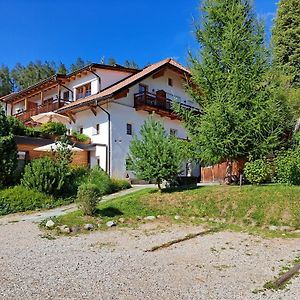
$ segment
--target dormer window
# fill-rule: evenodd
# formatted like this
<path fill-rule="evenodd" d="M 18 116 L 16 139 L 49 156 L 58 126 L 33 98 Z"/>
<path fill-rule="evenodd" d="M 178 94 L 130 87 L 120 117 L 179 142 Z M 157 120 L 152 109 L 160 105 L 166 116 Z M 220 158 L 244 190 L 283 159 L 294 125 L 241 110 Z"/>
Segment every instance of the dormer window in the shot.
<path fill-rule="evenodd" d="M 76 89 L 76 99 L 79 99 L 84 98 L 91 95 L 91 83 L 89 83 L 84 85 L 83 85 L 77 88 Z"/>

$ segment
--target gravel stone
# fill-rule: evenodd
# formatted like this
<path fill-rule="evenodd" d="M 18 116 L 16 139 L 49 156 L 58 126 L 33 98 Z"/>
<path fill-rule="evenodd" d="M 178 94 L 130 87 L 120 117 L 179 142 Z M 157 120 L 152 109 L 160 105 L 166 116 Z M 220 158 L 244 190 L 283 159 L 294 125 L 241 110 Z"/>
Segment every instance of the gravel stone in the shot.
<path fill-rule="evenodd" d="M 56 225 L 55 224 L 52 220 L 49 220 L 47 221 L 45 226 L 48 228 L 52 228 Z"/>
<path fill-rule="evenodd" d="M 93 230 L 94 229 L 94 225 L 92 224 L 85 224 L 84 227 L 85 230 Z"/>
<path fill-rule="evenodd" d="M 156 219 L 156 217 L 154 216 L 147 216 L 143 218 L 145 219 L 144 220 L 148 221 L 152 221 Z"/>
<path fill-rule="evenodd" d="M 63 225 L 58 227 L 61 233 L 70 233 L 71 231 L 71 230 L 67 225 Z"/>
<path fill-rule="evenodd" d="M 116 226 L 116 223 L 113 221 L 108 221 L 106 224 L 107 227 L 111 227 Z"/>

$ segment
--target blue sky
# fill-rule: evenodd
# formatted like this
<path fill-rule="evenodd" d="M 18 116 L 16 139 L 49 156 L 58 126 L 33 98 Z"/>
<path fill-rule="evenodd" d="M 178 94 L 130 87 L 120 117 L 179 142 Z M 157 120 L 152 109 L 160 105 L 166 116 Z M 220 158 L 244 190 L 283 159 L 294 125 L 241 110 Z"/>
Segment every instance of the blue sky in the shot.
<path fill-rule="evenodd" d="M 199 0 L 129 0 L 125 1 L 119 0 L 0 0 L 1 24 L 0 64 L 4 64 L 13 67 L 17 61 L 25 64 L 35 59 L 61 61 L 69 65 L 79 56 L 90 61 L 99 62 L 102 56 L 106 58 L 113 56 L 121 64 L 127 59 L 134 60 L 141 66 L 150 62 L 155 62 L 166 57 L 173 57 L 182 63 L 186 63 L 187 49 L 194 49 L 196 45 L 193 34 L 192 18 L 197 19 Z M 265 20 L 269 32 L 276 9 L 277 0 L 254 0 L 257 13 Z"/>

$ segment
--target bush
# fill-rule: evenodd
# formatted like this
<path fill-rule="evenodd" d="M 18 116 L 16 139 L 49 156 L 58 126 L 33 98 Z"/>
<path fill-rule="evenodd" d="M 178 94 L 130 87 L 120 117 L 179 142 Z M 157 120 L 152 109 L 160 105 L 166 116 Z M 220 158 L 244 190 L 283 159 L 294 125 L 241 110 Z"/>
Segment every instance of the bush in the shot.
<path fill-rule="evenodd" d="M 20 212 L 30 210 L 34 210 L 40 208 L 50 208 L 55 206 L 59 203 L 52 197 L 44 194 L 35 190 L 30 190 L 22 186 L 16 186 L 11 188 L 0 190 L 0 215 L 5 215 L 11 213 Z"/>
<path fill-rule="evenodd" d="M 244 168 L 245 175 L 248 181 L 253 184 L 260 184 L 266 181 L 270 176 L 272 172 L 272 170 L 271 165 L 265 160 L 267 159 L 256 159 L 258 160 L 251 161 L 246 163 L 245 166 L 245 170 Z"/>
<path fill-rule="evenodd" d="M 70 173 L 70 178 L 72 178 L 72 181 L 70 181 L 70 192 L 72 195 L 76 195 L 79 187 L 81 185 L 84 183 L 87 183 L 90 171 L 87 167 L 79 166 L 71 166 Z"/>
<path fill-rule="evenodd" d="M 300 150 L 299 145 L 296 149 L 283 152 L 280 154 L 278 156 L 275 160 L 275 173 L 276 171 L 275 181 L 279 183 L 291 185 L 300 185 Z"/>
<path fill-rule="evenodd" d="M 112 192 L 118 192 L 118 191 L 127 189 L 131 188 L 131 185 L 129 181 L 127 180 L 125 180 L 113 178 L 111 180 Z"/>
<path fill-rule="evenodd" d="M 40 126 L 40 130 L 41 134 L 45 136 L 54 135 L 62 136 L 62 135 L 66 134 L 67 130 L 66 125 L 63 124 L 58 122 L 50 122 L 52 121 L 45 123 Z"/>
<path fill-rule="evenodd" d="M 89 137 L 86 135 L 78 132 L 74 130 L 73 132 L 72 130 L 72 134 L 75 139 L 79 142 L 85 142 L 89 140 Z"/>
<path fill-rule="evenodd" d="M 34 137 L 40 137 L 41 135 L 40 129 L 35 127 L 27 127 L 26 129 L 25 136 Z"/>
<path fill-rule="evenodd" d="M 98 188 L 101 195 L 105 195 L 108 194 L 113 193 L 111 180 L 107 173 L 99 167 L 94 167 L 90 172 L 88 179 L 88 183 L 95 184 Z"/>
<path fill-rule="evenodd" d="M 84 215 L 92 216 L 95 213 L 97 204 L 99 202 L 100 198 L 100 193 L 98 188 L 97 185 L 88 183 L 87 184 L 83 184 L 79 187 L 77 195 L 77 201 L 79 206 L 82 210 Z"/>
<path fill-rule="evenodd" d="M 65 164 L 56 163 L 48 157 L 44 157 L 39 159 L 34 160 L 29 164 L 25 168 L 23 177 L 21 181 L 21 184 L 29 189 L 34 189 L 41 192 L 51 195 L 61 195 L 66 193 L 68 189 L 69 183 L 70 172 Z"/>
<path fill-rule="evenodd" d="M 27 129 L 26 127 L 20 120 L 13 116 L 8 116 L 7 119 L 8 120 L 11 132 L 14 135 L 19 135 L 21 136 L 26 135 L 26 131 Z"/>

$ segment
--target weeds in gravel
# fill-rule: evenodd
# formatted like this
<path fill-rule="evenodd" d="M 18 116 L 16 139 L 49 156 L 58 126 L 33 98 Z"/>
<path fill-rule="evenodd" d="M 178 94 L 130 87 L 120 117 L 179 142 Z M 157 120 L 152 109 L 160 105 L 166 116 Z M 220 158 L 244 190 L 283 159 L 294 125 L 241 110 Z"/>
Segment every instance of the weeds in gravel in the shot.
<path fill-rule="evenodd" d="M 280 271 L 277 277 L 274 278 L 274 280 L 266 282 L 263 287 L 264 287 L 265 290 L 286 290 L 291 283 L 290 279 L 284 282 L 282 285 L 276 286 L 275 285 L 276 280 L 288 271 L 295 265 L 300 263 L 300 253 L 292 262 L 287 265 L 281 267 Z M 296 272 L 295 274 L 291 279 L 294 278 L 298 277 L 300 274 L 300 272 Z M 263 291 L 262 289 L 261 291 Z M 273 271 L 273 268 L 272 269 Z"/>

